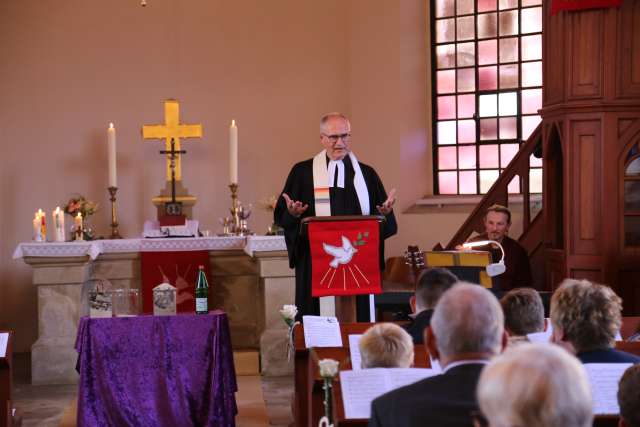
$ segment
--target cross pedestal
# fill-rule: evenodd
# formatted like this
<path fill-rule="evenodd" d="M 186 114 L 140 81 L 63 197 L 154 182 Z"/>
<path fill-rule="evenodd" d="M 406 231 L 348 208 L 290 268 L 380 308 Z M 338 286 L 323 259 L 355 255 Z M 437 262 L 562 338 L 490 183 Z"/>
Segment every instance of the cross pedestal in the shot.
<path fill-rule="evenodd" d="M 197 200 L 195 196 L 190 195 L 187 189 L 183 185 L 182 181 L 176 181 L 175 183 L 176 201 L 182 203 L 182 214 L 186 216 L 187 219 L 193 219 L 193 207 L 196 203 Z M 160 194 L 152 199 L 152 201 L 157 210 L 157 218 L 159 219 L 166 215 L 165 208 L 165 203 L 172 202 L 172 185 L 171 181 L 166 181 L 164 189 L 161 190 Z"/>

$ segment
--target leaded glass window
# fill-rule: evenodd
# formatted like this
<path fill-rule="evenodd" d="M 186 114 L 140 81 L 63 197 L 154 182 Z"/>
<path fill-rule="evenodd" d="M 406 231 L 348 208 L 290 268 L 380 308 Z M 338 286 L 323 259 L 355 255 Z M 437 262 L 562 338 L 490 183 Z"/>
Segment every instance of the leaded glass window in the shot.
<path fill-rule="evenodd" d="M 432 0 L 433 111 L 434 161 L 436 192 L 440 194 L 485 194 L 541 120 L 537 112 L 542 106 L 542 0 Z M 541 160 L 531 158 L 530 192 L 541 192 L 542 186 Z M 520 183 L 516 180 L 509 185 L 509 192 L 520 193 Z"/>

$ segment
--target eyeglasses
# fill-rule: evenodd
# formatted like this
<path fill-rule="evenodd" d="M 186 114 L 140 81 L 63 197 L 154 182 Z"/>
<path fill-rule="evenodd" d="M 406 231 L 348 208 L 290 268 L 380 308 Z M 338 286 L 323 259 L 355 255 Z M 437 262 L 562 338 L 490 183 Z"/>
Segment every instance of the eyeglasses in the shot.
<path fill-rule="evenodd" d="M 333 135 L 321 134 L 324 136 L 333 144 L 337 143 L 338 139 L 342 139 L 342 141 L 346 143 L 349 142 L 351 135 L 350 133 L 346 133 L 342 134 L 337 134 Z"/>

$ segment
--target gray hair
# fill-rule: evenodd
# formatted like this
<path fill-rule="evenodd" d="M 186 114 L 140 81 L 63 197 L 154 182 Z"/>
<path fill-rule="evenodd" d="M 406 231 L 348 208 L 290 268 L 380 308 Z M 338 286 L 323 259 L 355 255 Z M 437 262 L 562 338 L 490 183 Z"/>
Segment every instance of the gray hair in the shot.
<path fill-rule="evenodd" d="M 361 357 L 361 366 L 363 369 L 380 367 L 392 368 L 390 367 L 408 368 L 413 364 L 414 356 L 414 345 L 411 337 L 404 329 L 397 325 L 392 323 L 378 323 L 367 330 L 360 339 L 359 346 Z"/>
<path fill-rule="evenodd" d="M 487 353 L 498 354 L 501 349 L 502 338 L 504 330 L 504 318 L 502 310 L 498 301 L 493 294 L 479 285 L 463 282 L 459 282 L 443 294 L 436 306 L 431 321 L 431 327 L 436 338 L 437 348 L 440 354 L 445 357 L 466 353 Z"/>
<path fill-rule="evenodd" d="M 478 402 L 481 410 L 491 425 L 495 427 L 526 426 L 531 427 L 591 427 L 593 418 L 590 386 L 585 372 L 578 359 L 560 347 L 545 343 L 524 344 L 510 348 L 501 355 L 495 358 L 484 368 L 479 381 L 477 391 Z"/>
<path fill-rule="evenodd" d="M 325 128 L 328 121 L 332 119 L 341 119 L 345 121 L 346 121 L 347 125 L 350 132 L 351 126 L 349 119 L 343 114 L 338 112 L 331 112 L 322 116 L 320 120 L 320 133 L 325 133 Z"/>

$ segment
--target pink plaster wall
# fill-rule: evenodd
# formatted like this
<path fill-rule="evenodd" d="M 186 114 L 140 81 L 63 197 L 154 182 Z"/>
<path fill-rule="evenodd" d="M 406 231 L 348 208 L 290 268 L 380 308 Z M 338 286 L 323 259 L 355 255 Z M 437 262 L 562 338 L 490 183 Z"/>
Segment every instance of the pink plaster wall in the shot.
<path fill-rule="evenodd" d="M 423 0 L 149 0 L 145 9 L 135 0 L 84 1 L 80 0 L 2 0 L 0 6 L 0 139 L 2 148 L 0 182 L 0 326 L 17 329 L 17 351 L 27 351 L 37 336 L 37 301 L 29 267 L 10 258 L 17 243 L 31 239 L 31 218 L 38 207 L 49 212 L 77 191 L 103 205 L 91 222 L 102 235 L 108 231 L 106 126 L 113 121 L 117 127 L 120 230 L 126 236 L 139 235 L 144 220 L 156 215 L 150 200 L 164 183 L 160 144 L 141 141 L 140 126 L 163 120 L 162 100 L 172 97 L 181 101 L 182 122 L 203 124 L 205 138 L 184 143 L 183 182 L 199 200 L 194 213 L 205 229 L 215 230 L 228 205 L 228 124 L 234 118 L 239 125 L 240 199 L 251 204 L 280 191 L 291 164 L 319 152 L 317 121 L 323 112 L 339 110 L 353 118 L 354 148 L 361 160 L 375 166 L 388 188 L 398 188 L 400 234 L 387 243 L 389 255 L 399 254 L 407 244 L 418 242 L 426 248 L 455 230 L 465 215 L 441 216 L 437 227 L 426 216 L 402 214 L 418 198 L 431 191 L 430 150 L 427 139 L 429 78 L 425 33 L 427 14 Z M 264 231 L 270 220 L 268 213 L 256 209 L 250 223 L 256 231 Z"/>

